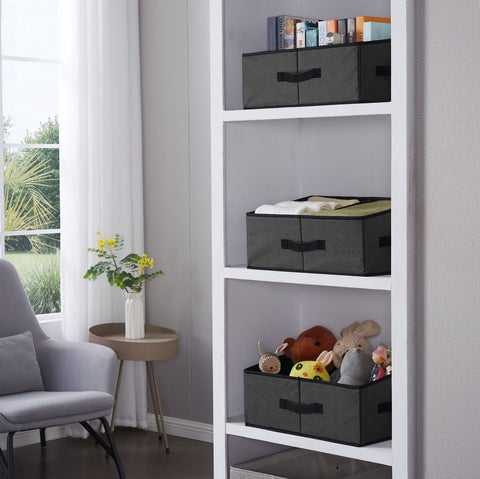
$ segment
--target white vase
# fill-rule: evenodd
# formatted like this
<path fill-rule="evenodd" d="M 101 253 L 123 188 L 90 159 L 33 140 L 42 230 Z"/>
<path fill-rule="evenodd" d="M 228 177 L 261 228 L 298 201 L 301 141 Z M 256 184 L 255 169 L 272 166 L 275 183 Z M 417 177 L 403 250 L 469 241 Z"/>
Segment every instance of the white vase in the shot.
<path fill-rule="evenodd" d="M 126 292 L 125 311 L 125 338 L 130 339 L 140 339 L 145 337 L 145 318 L 143 301 L 142 297 L 142 293 L 132 292 Z"/>

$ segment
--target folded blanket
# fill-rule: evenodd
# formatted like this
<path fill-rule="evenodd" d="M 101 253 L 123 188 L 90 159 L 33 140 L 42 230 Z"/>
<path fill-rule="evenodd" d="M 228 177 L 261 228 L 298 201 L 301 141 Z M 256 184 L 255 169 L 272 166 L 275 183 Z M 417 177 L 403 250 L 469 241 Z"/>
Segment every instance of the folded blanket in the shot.
<path fill-rule="evenodd" d="M 353 205 L 359 203 L 359 199 L 350 199 L 346 200 L 342 199 L 325 197 L 315 196 L 311 196 L 313 197 L 309 197 L 308 201 L 315 202 L 334 202 L 338 205 L 335 209 L 341 208 Z"/>
<path fill-rule="evenodd" d="M 306 207 L 301 203 L 297 206 L 289 206 L 267 205 L 262 205 L 255 210 L 255 214 L 260 214 L 283 215 L 292 215 L 313 214 L 314 210 Z"/>
<path fill-rule="evenodd" d="M 290 215 L 310 215 L 321 210 L 333 210 L 338 207 L 338 203 L 334 202 L 312 201 L 282 201 L 272 205 L 262 205 L 255 210 L 256 214 Z"/>

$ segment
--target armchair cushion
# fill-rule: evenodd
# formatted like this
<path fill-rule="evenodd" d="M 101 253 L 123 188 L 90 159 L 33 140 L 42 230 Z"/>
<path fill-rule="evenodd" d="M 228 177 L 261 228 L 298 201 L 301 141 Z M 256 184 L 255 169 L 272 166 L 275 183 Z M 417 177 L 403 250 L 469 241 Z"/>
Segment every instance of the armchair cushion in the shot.
<path fill-rule="evenodd" d="M 44 387 L 31 332 L 28 331 L 17 335 L 0 338 L 0 396 L 30 391 L 44 390 Z"/>
<path fill-rule="evenodd" d="M 33 429 L 73 423 L 95 419 L 110 414 L 115 399 L 108 393 L 96 391 L 31 391 L 12 395 L 0 397 L 0 432 L 6 432 Z"/>

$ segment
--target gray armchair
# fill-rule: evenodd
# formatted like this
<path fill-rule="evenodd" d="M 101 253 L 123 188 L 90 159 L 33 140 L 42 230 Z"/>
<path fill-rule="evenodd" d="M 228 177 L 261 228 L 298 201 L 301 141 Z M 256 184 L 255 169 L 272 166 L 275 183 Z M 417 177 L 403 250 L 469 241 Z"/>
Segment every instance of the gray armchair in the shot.
<path fill-rule="evenodd" d="M 98 344 L 61 341 L 50 338 L 43 332 L 31 307 L 16 270 L 10 262 L 0 259 L 0 433 L 7 433 L 7 452 L 6 457 L 0 449 L 0 464 L 9 479 L 14 479 L 14 459 L 13 436 L 18 431 L 40 429 L 41 447 L 45 447 L 45 428 L 78 422 L 86 429 L 114 460 L 120 479 L 125 476 L 109 425 L 105 417 L 111 413 L 114 403 L 114 383 L 118 362 L 113 350 Z M 98 418 L 105 427 L 106 441 L 86 422 Z"/>

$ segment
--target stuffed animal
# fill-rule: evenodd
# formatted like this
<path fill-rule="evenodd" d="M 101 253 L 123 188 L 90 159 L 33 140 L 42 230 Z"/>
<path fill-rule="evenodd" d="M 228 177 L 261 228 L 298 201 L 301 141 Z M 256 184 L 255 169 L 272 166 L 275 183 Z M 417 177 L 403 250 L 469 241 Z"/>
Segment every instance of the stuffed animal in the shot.
<path fill-rule="evenodd" d="M 281 368 L 281 364 L 278 356 L 288 345 L 286 342 L 278 346 L 274 353 L 270 352 L 264 353 L 260 341 L 258 341 L 258 348 L 260 355 L 259 364 L 259 368 L 261 372 L 275 374 L 279 373 Z"/>
<path fill-rule="evenodd" d="M 333 359 L 333 355 L 332 351 L 323 351 L 316 359 L 315 361 L 302 361 L 294 365 L 291 370 L 290 375 L 289 376 L 315 380 L 330 381 L 330 377 L 327 371 L 327 367 Z"/>
<path fill-rule="evenodd" d="M 366 320 L 360 324 L 355 322 L 341 331 L 341 339 L 334 344 L 333 349 L 333 354 L 334 352 L 333 363 L 337 369 L 341 367 L 343 357 L 348 350 L 359 347 L 371 351 L 371 348 L 368 342 L 365 338 L 377 335 L 380 331 L 380 326 L 374 320 Z"/>
<path fill-rule="evenodd" d="M 371 374 L 371 381 L 374 381 L 383 377 L 391 373 L 391 348 L 387 348 L 387 347 L 380 343 L 378 348 L 372 353 L 372 359 L 375 364 L 373 370 Z"/>
<path fill-rule="evenodd" d="M 289 345 L 284 351 L 285 356 L 290 357 L 294 364 L 303 361 L 315 361 L 321 352 L 326 351 L 331 351 L 336 341 L 336 338 L 330 330 L 322 326 L 315 326 L 301 333 L 296 340 L 293 338 L 287 338 L 283 341 Z M 333 368 L 333 364 L 329 364 L 329 369 Z"/>
<path fill-rule="evenodd" d="M 359 386 L 369 383 L 371 372 L 374 365 L 370 350 L 359 347 L 348 350 L 343 359 L 340 369 L 340 378 L 337 384 L 342 384 Z"/>

